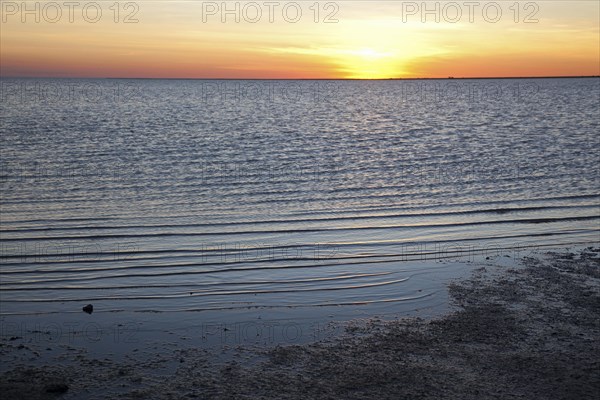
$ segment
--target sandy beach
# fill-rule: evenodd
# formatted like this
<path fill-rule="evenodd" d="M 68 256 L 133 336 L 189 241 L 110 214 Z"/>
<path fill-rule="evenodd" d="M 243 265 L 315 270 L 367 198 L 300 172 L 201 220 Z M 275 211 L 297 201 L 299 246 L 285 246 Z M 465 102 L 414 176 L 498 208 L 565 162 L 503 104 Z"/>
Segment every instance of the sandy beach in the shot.
<path fill-rule="evenodd" d="M 343 334 L 331 339 L 304 345 L 276 346 L 267 348 L 237 347 L 228 350 L 229 357 L 217 356 L 206 349 L 180 348 L 136 358 L 127 356 L 122 360 L 92 358 L 73 350 L 67 363 L 50 365 L 22 364 L 3 374 L 0 380 L 0 388 L 5 399 L 97 398 L 156 399 L 194 398 L 235 399 L 358 399 L 371 398 L 394 399 L 594 399 L 600 391 L 600 361 L 598 356 L 600 333 L 600 249 L 589 247 L 575 253 L 566 250 L 548 252 L 535 257 L 526 257 L 509 269 L 493 258 L 477 266 L 470 278 L 449 283 L 448 288 L 456 311 L 432 320 L 413 318 L 384 321 L 376 318 L 346 323 Z M 3 338 L 0 348 L 3 359 L 15 352 L 28 352 L 27 345 L 14 338 Z"/>

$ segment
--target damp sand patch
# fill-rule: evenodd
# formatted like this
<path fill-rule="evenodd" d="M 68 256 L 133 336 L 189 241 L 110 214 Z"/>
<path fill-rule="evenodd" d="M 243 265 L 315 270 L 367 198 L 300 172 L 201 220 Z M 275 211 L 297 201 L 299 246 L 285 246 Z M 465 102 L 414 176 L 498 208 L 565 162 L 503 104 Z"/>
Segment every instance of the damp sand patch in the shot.
<path fill-rule="evenodd" d="M 410 318 L 394 321 L 370 320 L 360 324 L 347 324 L 346 333 L 332 340 L 305 345 L 279 346 L 263 349 L 235 349 L 237 357 L 231 361 L 216 364 L 210 352 L 190 349 L 161 354 L 143 361 L 104 362 L 82 359 L 81 365 L 68 367 L 18 368 L 0 377 L 0 390 L 14 398 L 104 398 L 108 392 L 115 398 L 138 399 L 202 398 L 215 399 L 359 399 L 370 398 L 393 399 L 514 399 L 533 398 L 556 399 L 595 399 L 600 390 L 600 273 L 600 248 L 587 248 L 577 253 L 555 252 L 521 260 L 519 268 L 501 267 L 492 262 L 477 268 L 469 279 L 450 283 L 448 287 L 457 311 L 433 320 Z M 150 372 L 168 364 L 168 374 L 154 374 Z M 57 389 L 69 389 L 61 392 L 47 391 L 49 385 Z M 249 358 L 259 360 L 251 363 L 242 361 Z"/>

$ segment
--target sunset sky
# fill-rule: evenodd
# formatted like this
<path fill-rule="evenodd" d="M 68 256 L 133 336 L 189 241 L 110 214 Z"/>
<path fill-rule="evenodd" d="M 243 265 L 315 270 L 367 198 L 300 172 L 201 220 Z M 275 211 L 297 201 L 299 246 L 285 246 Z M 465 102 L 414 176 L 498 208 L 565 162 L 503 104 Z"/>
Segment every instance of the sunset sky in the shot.
<path fill-rule="evenodd" d="M 89 22 L 97 18 L 93 8 L 75 7 L 69 16 L 69 8 L 57 0 L 62 16 L 46 2 L 37 2 L 40 15 L 22 13 L 22 2 L 2 1 L 2 19 L 0 45 L 0 75 L 6 76 L 91 77 L 238 78 L 377 78 L 600 75 L 600 10 L 598 1 L 548 1 L 528 2 L 500 1 L 502 14 L 497 16 L 495 7 L 482 8 L 490 2 L 481 1 L 472 10 L 459 1 L 458 8 L 439 1 L 439 22 L 435 22 L 435 14 L 424 15 L 421 2 L 381 1 L 297 1 L 302 14 L 297 17 L 297 7 L 281 0 L 271 9 L 263 2 L 238 2 L 239 22 L 235 22 L 235 14 L 223 15 L 221 2 L 161 0 L 118 3 L 120 10 L 117 17 L 113 1 L 98 1 L 103 12 L 96 23 Z M 132 14 L 137 23 L 124 23 L 125 16 Z M 234 10 L 237 2 L 227 2 L 227 8 Z M 36 2 L 27 2 L 29 9 L 35 10 Z M 428 2 L 428 7 L 433 10 L 436 2 Z M 257 15 L 257 4 L 262 14 Z"/>

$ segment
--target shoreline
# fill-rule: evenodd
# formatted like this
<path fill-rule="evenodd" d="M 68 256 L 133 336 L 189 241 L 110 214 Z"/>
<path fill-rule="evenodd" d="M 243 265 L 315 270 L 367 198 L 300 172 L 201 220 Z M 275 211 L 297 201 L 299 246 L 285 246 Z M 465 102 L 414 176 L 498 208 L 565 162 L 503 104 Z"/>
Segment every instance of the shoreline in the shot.
<path fill-rule="evenodd" d="M 388 322 L 375 318 L 347 323 L 344 334 L 334 338 L 316 343 L 257 348 L 239 346 L 228 350 L 233 353 L 229 361 L 215 363 L 214 353 L 202 348 L 175 348 L 166 354 L 154 354 L 151 349 L 141 359 L 127 356 L 121 361 L 91 358 L 83 351 L 75 356 L 77 365 L 30 366 L 22 365 L 0 376 L 0 389 L 6 397 L 15 399 L 94 398 L 114 397 L 131 399 L 154 398 L 233 398 L 342 399 L 385 398 L 436 399 L 442 398 L 481 399 L 505 398 L 592 399 L 600 390 L 600 361 L 594 356 L 600 349 L 600 249 L 588 247 L 577 253 L 549 251 L 535 258 L 525 256 L 518 266 L 507 267 L 493 261 L 478 264 L 469 278 L 449 283 L 448 288 L 456 311 L 434 319 L 408 318 Z M 26 350 L 18 341 L 3 340 L 0 344 L 0 354 Z"/>
<path fill-rule="evenodd" d="M 183 80 L 188 81 L 195 80 L 218 81 L 395 81 L 434 80 L 506 80 L 517 79 L 521 80 L 534 79 L 577 79 L 600 78 L 600 75 L 566 75 L 562 76 L 558 75 L 556 76 L 510 76 L 488 77 L 455 77 L 451 76 L 445 77 L 437 77 L 375 78 L 370 79 L 364 78 L 212 78 L 174 77 L 91 77 L 39 76 L 0 76 L 0 79 L 41 79 L 90 80 Z"/>

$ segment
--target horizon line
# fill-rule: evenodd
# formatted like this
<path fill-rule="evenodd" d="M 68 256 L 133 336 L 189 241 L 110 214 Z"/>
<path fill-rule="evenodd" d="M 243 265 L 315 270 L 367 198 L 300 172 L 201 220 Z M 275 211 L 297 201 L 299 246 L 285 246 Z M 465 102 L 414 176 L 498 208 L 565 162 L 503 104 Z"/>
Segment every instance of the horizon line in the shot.
<path fill-rule="evenodd" d="M 398 78 L 213 78 L 191 77 L 88 77 L 66 76 L 0 76 L 0 79 L 87 79 L 144 80 L 236 80 L 308 80 L 363 81 L 379 81 L 402 80 L 474 80 L 497 79 L 556 79 L 579 78 L 600 78 L 600 75 L 561 75 L 539 76 L 486 76 L 464 77 L 456 77 L 452 76 L 444 77 L 420 77 Z"/>

